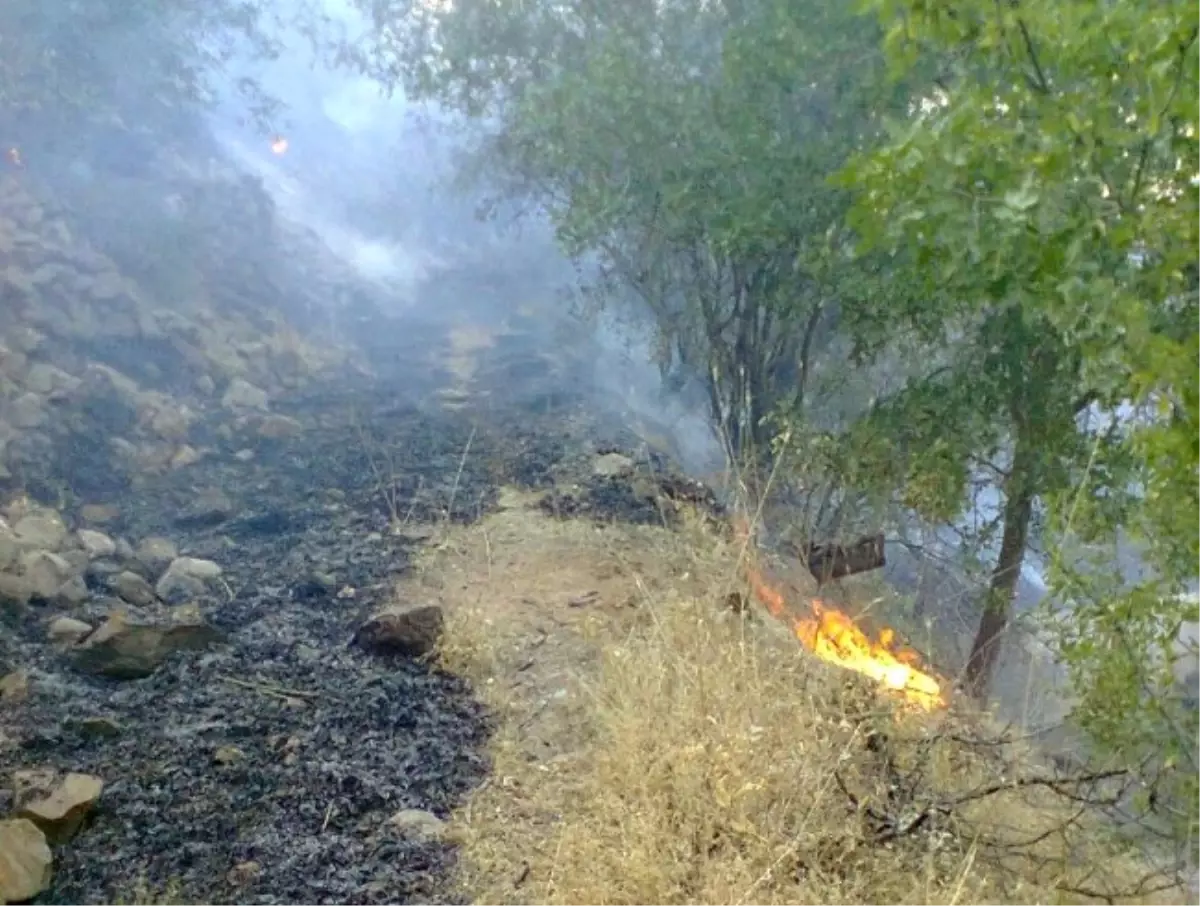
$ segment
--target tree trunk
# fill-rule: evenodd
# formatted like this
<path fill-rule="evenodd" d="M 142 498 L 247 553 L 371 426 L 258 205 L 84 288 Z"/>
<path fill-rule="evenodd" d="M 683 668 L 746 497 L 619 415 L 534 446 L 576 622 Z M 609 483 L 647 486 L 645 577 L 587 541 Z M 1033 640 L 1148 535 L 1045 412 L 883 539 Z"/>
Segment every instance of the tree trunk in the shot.
<path fill-rule="evenodd" d="M 965 670 L 964 685 L 968 692 L 980 701 L 986 699 L 1001 646 L 1003 634 L 1008 625 L 1012 603 L 1021 572 L 1028 539 L 1035 495 L 1035 484 L 1032 473 L 1032 457 L 1027 442 L 1019 438 L 1010 475 L 1006 483 L 1002 542 L 999 555 L 989 583 L 984 609 Z"/>

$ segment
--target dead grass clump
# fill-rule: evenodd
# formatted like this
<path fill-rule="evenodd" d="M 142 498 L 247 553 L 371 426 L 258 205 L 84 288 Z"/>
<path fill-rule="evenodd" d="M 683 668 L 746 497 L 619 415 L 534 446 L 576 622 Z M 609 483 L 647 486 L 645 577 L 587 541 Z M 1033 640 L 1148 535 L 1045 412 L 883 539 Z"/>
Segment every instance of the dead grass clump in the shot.
<path fill-rule="evenodd" d="M 664 530 L 560 523 L 516 505 L 450 538 L 422 578 L 427 590 L 437 588 L 449 611 L 444 653 L 446 665 L 468 674 L 499 717 L 492 778 L 455 817 L 463 893 L 481 902 L 626 903 L 1060 902 L 1130 887 L 1141 869 L 1080 807 L 1080 799 L 1100 794 L 1103 781 L 1059 777 L 1046 784 L 1032 752 L 1003 741 L 982 716 L 954 709 L 933 715 L 909 713 L 865 681 L 802 653 L 791 633 L 771 621 L 722 610 L 735 558 L 725 541 L 682 539 Z"/>

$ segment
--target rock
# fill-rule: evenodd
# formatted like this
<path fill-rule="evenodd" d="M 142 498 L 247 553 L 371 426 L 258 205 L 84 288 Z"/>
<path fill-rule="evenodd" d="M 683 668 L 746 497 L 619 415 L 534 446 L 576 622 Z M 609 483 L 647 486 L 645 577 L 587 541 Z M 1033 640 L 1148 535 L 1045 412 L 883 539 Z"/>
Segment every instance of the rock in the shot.
<path fill-rule="evenodd" d="M 57 512 L 47 509 L 35 509 L 24 515 L 13 524 L 13 534 L 19 545 L 27 549 L 38 549 L 52 551 L 58 550 L 66 536 L 67 530 L 62 518 Z"/>
<path fill-rule="evenodd" d="M 152 536 L 142 540 L 135 550 L 135 558 L 155 576 L 160 575 L 178 555 L 178 550 L 175 544 L 167 538 Z"/>
<path fill-rule="evenodd" d="M 64 550 L 60 555 L 70 568 L 72 573 L 77 575 L 81 575 L 87 570 L 90 560 L 86 551 L 80 548 L 74 548 L 72 549 Z"/>
<path fill-rule="evenodd" d="M 169 404 L 155 411 L 150 420 L 150 430 L 158 437 L 165 440 L 180 442 L 187 438 L 190 426 L 191 416 L 189 412 L 183 409 Z"/>
<path fill-rule="evenodd" d="M 143 576 L 131 571 L 122 571 L 113 577 L 109 583 L 109 587 L 123 600 L 136 606 L 147 606 L 157 600 L 157 596 L 153 587 Z"/>
<path fill-rule="evenodd" d="M 269 401 L 268 394 L 263 390 L 241 378 L 234 378 L 229 384 L 222 398 L 221 402 L 224 407 L 232 409 L 253 409 L 265 411 L 268 407 Z"/>
<path fill-rule="evenodd" d="M 53 597 L 53 601 L 71 606 L 76 606 L 88 600 L 90 596 L 90 591 L 84 578 L 79 575 L 75 575 L 65 581 L 58 589 Z"/>
<path fill-rule="evenodd" d="M 34 595 L 34 587 L 28 578 L 5 572 L 0 572 L 0 604 L 21 608 L 29 602 Z"/>
<path fill-rule="evenodd" d="M 223 637 L 219 631 L 205 623 L 195 623 L 175 625 L 161 625 L 133 623 L 119 613 L 110 617 L 80 645 L 74 649 L 74 663 L 78 670 L 119 679 L 136 679 L 150 676 L 174 652 L 184 650 L 199 650 L 221 641 Z"/>
<path fill-rule="evenodd" d="M 282 439 L 296 436 L 303 432 L 303 424 L 298 420 L 289 416 L 272 414 L 266 416 L 259 422 L 258 429 L 259 436 L 265 439 Z"/>
<path fill-rule="evenodd" d="M 224 745 L 216 749 L 213 754 L 213 760 L 216 764 L 225 766 L 234 764 L 244 759 L 245 755 L 243 751 L 237 747 L 232 745 Z"/>
<path fill-rule="evenodd" d="M 114 505 L 104 504 L 85 504 L 80 509 L 79 515 L 82 520 L 94 525 L 108 525 L 120 518 L 120 509 Z"/>
<path fill-rule="evenodd" d="M 194 464 L 202 459 L 202 454 L 192 446 L 184 444 L 178 447 L 170 459 L 168 464 L 171 469 L 180 469 Z"/>
<path fill-rule="evenodd" d="M 226 521 L 237 512 L 237 506 L 229 496 L 219 489 L 206 489 L 197 495 L 196 499 L 187 506 L 182 514 L 175 519 L 176 524 L 185 527 L 211 527 Z"/>
<path fill-rule="evenodd" d="M 21 670 L 17 670 L 0 677 L 0 702 L 14 704 L 24 701 L 28 696 L 30 686 L 28 674 Z"/>
<path fill-rule="evenodd" d="M 30 366 L 24 377 L 24 384 L 26 389 L 40 395 L 49 395 L 56 392 L 73 390 L 80 383 L 79 379 L 46 362 L 38 362 Z"/>
<path fill-rule="evenodd" d="M 65 616 L 54 619 L 47 628 L 47 636 L 54 643 L 73 645 L 77 643 L 92 631 L 93 627 L 84 621 Z"/>
<path fill-rule="evenodd" d="M 113 556 L 116 551 L 116 543 L 111 537 L 104 533 L 93 529 L 79 529 L 76 534 L 82 547 L 90 559 L 95 559 Z"/>
<path fill-rule="evenodd" d="M 44 833 L 31 821 L 21 818 L 0 821 L 0 903 L 22 903 L 31 900 L 49 886 L 52 875 L 52 855 Z"/>
<path fill-rule="evenodd" d="M 15 536 L 9 531 L 0 530 L 0 571 L 10 568 L 16 561 L 20 552 L 21 548 Z"/>
<path fill-rule="evenodd" d="M 446 829 L 445 822 L 429 811 L 417 809 L 403 809 L 390 817 L 387 823 L 401 832 L 404 836 L 422 841 L 438 840 L 444 836 Z"/>
<path fill-rule="evenodd" d="M 355 640 L 360 646 L 385 652 L 394 652 L 415 657 L 424 655 L 432 651 L 440 637 L 444 626 L 444 612 L 439 604 L 419 604 L 408 606 L 392 606 L 374 615 L 361 625 L 356 633 Z"/>
<path fill-rule="evenodd" d="M 42 397 L 32 392 L 26 392 L 15 399 L 9 406 L 8 418 L 13 427 L 24 430 L 36 428 L 42 425 L 47 419 Z"/>
<path fill-rule="evenodd" d="M 72 576 L 72 566 L 64 558 L 47 550 L 30 550 L 22 554 L 19 560 L 19 573 L 28 580 L 32 588 L 34 596 L 48 600 L 53 600 L 60 587 Z"/>
<path fill-rule="evenodd" d="M 13 792 L 18 817 L 30 820 L 40 829 L 50 844 L 66 843 L 78 831 L 86 817 L 100 797 L 104 785 L 101 779 L 90 774 L 70 773 L 61 776 L 50 770 L 16 771 L 13 775 Z"/>
<path fill-rule="evenodd" d="M 169 604 L 175 605 L 187 603 L 205 594 L 207 590 L 204 580 L 180 571 L 174 571 L 169 568 L 153 587 L 157 597 Z"/>
<path fill-rule="evenodd" d="M 602 477 L 618 477 L 626 475 L 634 470 L 634 461 L 629 457 L 617 452 L 610 452 L 596 457 L 593 463 L 593 474 Z"/>
<path fill-rule="evenodd" d="M 181 556 L 174 559 L 167 569 L 167 573 L 178 573 L 206 581 L 214 580 L 220 577 L 223 571 L 220 565 L 211 560 Z"/>

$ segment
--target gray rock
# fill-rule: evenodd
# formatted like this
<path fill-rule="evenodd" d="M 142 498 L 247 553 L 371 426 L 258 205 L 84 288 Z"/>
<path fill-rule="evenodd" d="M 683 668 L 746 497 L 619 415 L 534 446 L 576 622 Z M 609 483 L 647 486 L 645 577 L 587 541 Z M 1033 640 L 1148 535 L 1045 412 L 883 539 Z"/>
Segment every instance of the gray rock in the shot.
<path fill-rule="evenodd" d="M 253 409 L 266 411 L 269 404 L 268 394 L 263 390 L 241 378 L 234 378 L 228 386 L 222 398 L 222 405 L 227 408 L 234 409 Z"/>
<path fill-rule="evenodd" d="M 159 598 L 169 604 L 175 605 L 187 603 L 205 594 L 207 590 L 204 580 L 183 572 L 168 569 L 160 578 L 153 588 Z"/>
<path fill-rule="evenodd" d="M 28 580 L 36 597 L 52 600 L 61 586 L 72 577 L 73 570 L 71 564 L 62 557 L 47 550 L 28 550 L 21 554 L 19 561 L 20 574 Z"/>
<path fill-rule="evenodd" d="M 73 618 L 64 616 L 53 619 L 47 628 L 47 636 L 53 642 L 72 645 L 77 643 L 91 632 L 93 628 L 89 623 Z"/>
<path fill-rule="evenodd" d="M 169 539 L 157 536 L 151 536 L 142 540 L 135 550 L 135 559 L 155 576 L 161 575 L 178 555 L 178 550 L 175 544 Z"/>
<path fill-rule="evenodd" d="M 116 542 L 108 535 L 97 530 L 89 529 L 79 529 L 76 534 L 83 549 L 90 559 L 95 559 L 113 556 L 116 552 Z"/>
<path fill-rule="evenodd" d="M 83 577 L 79 575 L 75 575 L 65 581 L 58 589 L 53 599 L 60 603 L 75 606 L 87 601 L 90 596 L 90 592 Z"/>
<path fill-rule="evenodd" d="M 19 545 L 27 549 L 34 548 L 51 551 L 58 550 L 66 536 L 67 530 L 62 518 L 57 512 L 47 509 L 39 509 L 26 514 L 13 525 L 13 535 Z"/>
<path fill-rule="evenodd" d="M 166 573 L 178 573 L 205 581 L 214 580 L 222 575 L 222 567 L 211 560 L 182 556 L 172 561 L 168 568 Z"/>
<path fill-rule="evenodd" d="M 446 825 L 444 821 L 429 811 L 418 809 L 403 809 L 390 817 L 387 823 L 398 830 L 406 837 L 422 841 L 440 840 L 446 832 Z"/>
<path fill-rule="evenodd" d="M 143 576 L 131 571 L 123 571 L 114 576 L 110 582 L 110 588 L 123 600 L 136 606 L 146 606 L 154 602 L 157 598 L 154 588 Z"/>

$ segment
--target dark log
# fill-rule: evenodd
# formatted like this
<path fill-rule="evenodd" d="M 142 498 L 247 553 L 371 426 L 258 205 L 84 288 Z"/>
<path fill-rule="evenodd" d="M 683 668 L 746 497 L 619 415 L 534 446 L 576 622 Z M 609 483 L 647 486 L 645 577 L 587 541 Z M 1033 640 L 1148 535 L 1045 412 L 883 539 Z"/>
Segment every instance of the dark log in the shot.
<path fill-rule="evenodd" d="M 820 585 L 834 580 L 884 567 L 886 563 L 883 532 L 872 536 L 865 536 L 847 544 L 809 544 L 803 552 L 809 571 Z"/>

